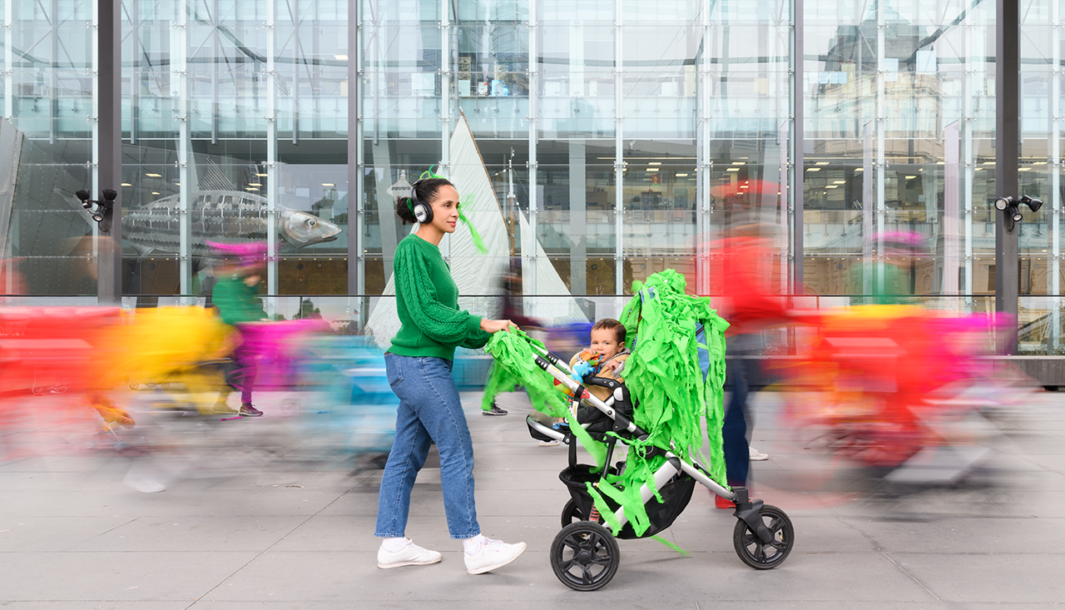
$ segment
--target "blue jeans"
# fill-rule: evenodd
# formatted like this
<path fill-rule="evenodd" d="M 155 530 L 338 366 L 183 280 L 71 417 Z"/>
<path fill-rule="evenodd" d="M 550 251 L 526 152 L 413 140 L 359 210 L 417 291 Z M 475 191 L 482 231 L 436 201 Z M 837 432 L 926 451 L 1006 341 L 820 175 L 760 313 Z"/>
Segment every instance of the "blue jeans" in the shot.
<path fill-rule="evenodd" d="M 732 359 L 726 362 L 726 374 L 731 386 L 731 395 L 725 414 L 722 428 L 723 448 L 727 480 L 730 486 L 746 486 L 749 475 L 749 438 L 747 405 L 748 387 L 743 360 Z"/>
<path fill-rule="evenodd" d="M 451 376 L 452 360 L 428 357 L 408 357 L 387 353 L 385 357 L 388 381 L 400 401 L 397 413 L 396 435 L 385 469 L 379 493 L 379 503 L 375 537 L 404 537 L 408 517 L 411 492 L 418 472 L 424 464 L 431 444 L 436 443 L 440 454 L 442 490 L 449 532 L 452 539 L 472 538 L 481 532 L 476 517 L 474 491 L 472 441 L 457 389 Z"/>

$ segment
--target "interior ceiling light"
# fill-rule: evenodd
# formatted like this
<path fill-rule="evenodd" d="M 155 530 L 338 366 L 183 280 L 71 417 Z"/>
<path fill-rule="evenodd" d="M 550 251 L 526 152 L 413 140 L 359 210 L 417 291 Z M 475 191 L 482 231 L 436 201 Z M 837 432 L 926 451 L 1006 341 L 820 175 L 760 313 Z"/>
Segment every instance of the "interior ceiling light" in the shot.
<path fill-rule="evenodd" d="M 338 55 L 334 55 L 334 59 L 341 61 L 345 61 L 349 59 L 347 55 L 343 55 L 337 54 Z"/>
<path fill-rule="evenodd" d="M 256 173 L 255 175 L 258 177 L 268 177 L 268 174 L 266 173 Z"/>
<path fill-rule="evenodd" d="M 727 167 L 726 172 L 738 172 L 739 170 L 739 168 L 728 168 Z"/>
<path fill-rule="evenodd" d="M 649 168 L 645 171 L 650 172 L 658 172 L 659 170 L 659 168 Z"/>
<path fill-rule="evenodd" d="M 150 193 L 153 195 L 160 195 L 160 193 L 158 192 L 153 191 L 153 192 Z"/>
<path fill-rule="evenodd" d="M 1034 162 L 1033 165 L 1045 165 L 1048 163 L 1045 161 L 1037 161 L 1039 162 Z"/>
<path fill-rule="evenodd" d="M 855 173 L 862 172 L 864 171 L 864 168 L 857 168 L 853 171 L 855 171 Z"/>
<path fill-rule="evenodd" d="M 335 184 L 333 183 L 322 183 L 322 186 L 325 187 L 335 187 Z"/>
<path fill-rule="evenodd" d="M 908 175 L 904 177 L 907 180 L 915 179 L 918 176 L 914 175 Z"/>
<path fill-rule="evenodd" d="M 811 167 L 806 169 L 806 171 L 811 172 L 816 172 L 820 171 L 820 168 L 816 167 Z"/>
<path fill-rule="evenodd" d="M 121 183 L 121 186 L 126 187 L 132 187 L 132 184 L 130 183 Z"/>
<path fill-rule="evenodd" d="M 845 181 L 841 180 L 837 181 L 834 181 L 833 184 L 836 184 L 841 185 L 846 183 Z"/>
<path fill-rule="evenodd" d="M 244 190 L 251 191 L 259 191 L 259 189 L 257 188 L 252 187 L 248 187 Z"/>
<path fill-rule="evenodd" d="M 737 166 L 741 166 L 746 164 L 746 162 L 744 161 L 735 161 L 731 163 L 733 164 L 731 165 Z"/>
<path fill-rule="evenodd" d="M 1018 169 L 1019 172 L 1026 172 L 1031 170 L 1031 168 L 1029 167 L 1023 167 Z"/>
<path fill-rule="evenodd" d="M 257 187 L 261 187 L 263 185 L 260 183 L 249 183 L 249 186 Z"/>
<path fill-rule="evenodd" d="M 679 173 L 675 175 L 677 176 L 675 177 L 686 177 L 690 175 L 687 173 Z"/>
<path fill-rule="evenodd" d="M 831 163 L 827 161 L 820 161 L 815 164 L 821 166 L 828 165 Z"/>
<path fill-rule="evenodd" d="M 829 189 L 834 189 L 839 187 L 835 185 L 834 185 L 829 185 L 824 188 Z"/>
<path fill-rule="evenodd" d="M 662 162 L 658 161 L 652 161 L 647 164 L 653 166 L 658 166 L 662 165 Z"/>
<path fill-rule="evenodd" d="M 146 177 L 156 178 L 160 178 L 162 177 L 161 174 L 153 173 L 148 173 L 147 172 Z"/>

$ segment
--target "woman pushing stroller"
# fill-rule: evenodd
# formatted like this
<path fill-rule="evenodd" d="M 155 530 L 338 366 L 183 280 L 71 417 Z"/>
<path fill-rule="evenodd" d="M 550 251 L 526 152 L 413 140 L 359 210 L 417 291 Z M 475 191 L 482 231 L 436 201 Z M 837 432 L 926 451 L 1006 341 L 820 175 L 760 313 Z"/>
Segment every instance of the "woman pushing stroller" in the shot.
<path fill-rule="evenodd" d="M 397 214 L 405 224 L 421 223 L 417 231 L 402 240 L 395 251 L 394 266 L 397 306 L 401 327 L 385 356 L 388 382 L 399 399 L 395 439 L 382 478 L 375 536 L 383 538 L 378 554 L 378 568 L 433 564 L 442 561 L 441 553 L 417 546 L 404 536 L 413 484 L 427 457 L 430 445 L 436 443 L 440 453 L 442 490 L 450 537 L 463 540 L 465 566 L 470 574 L 486 573 L 511 563 L 527 549 L 525 543 L 509 544 L 483 537 L 477 520 L 474 493 L 472 440 L 451 371 L 456 347 L 483 348 L 492 333 L 518 327 L 508 320 L 486 320 L 457 308 L 458 290 L 438 246 L 444 235 L 454 232 L 460 219 L 466 221 L 459 209 L 459 194 L 447 179 L 436 177 L 415 181 L 409 196 L 397 200 Z"/>

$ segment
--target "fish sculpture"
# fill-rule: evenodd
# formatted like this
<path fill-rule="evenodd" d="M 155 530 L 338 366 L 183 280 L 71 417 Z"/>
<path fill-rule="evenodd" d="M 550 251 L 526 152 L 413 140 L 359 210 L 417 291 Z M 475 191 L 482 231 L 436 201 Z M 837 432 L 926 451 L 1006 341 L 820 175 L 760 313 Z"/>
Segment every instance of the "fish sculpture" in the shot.
<path fill-rule="evenodd" d="M 188 209 L 191 237 L 191 256 L 211 256 L 215 254 L 207 242 L 266 241 L 268 228 L 268 206 L 266 197 L 249 193 L 231 190 L 202 190 L 191 193 Z M 143 256 L 155 251 L 178 252 L 180 243 L 180 195 L 173 195 L 127 211 L 122 218 L 122 235 L 124 242 Z M 336 240 L 341 228 L 335 224 L 308 213 L 275 205 L 276 227 L 283 244 L 295 249 Z"/>

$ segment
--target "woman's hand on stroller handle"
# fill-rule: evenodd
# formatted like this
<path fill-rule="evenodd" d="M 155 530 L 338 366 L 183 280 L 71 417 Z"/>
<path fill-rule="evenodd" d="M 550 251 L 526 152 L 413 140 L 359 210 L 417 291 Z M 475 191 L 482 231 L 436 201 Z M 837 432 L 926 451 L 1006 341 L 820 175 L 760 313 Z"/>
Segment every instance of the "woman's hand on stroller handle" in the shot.
<path fill-rule="evenodd" d="M 480 325 L 481 330 L 486 332 L 493 333 L 500 331 L 508 331 L 512 328 L 518 331 L 518 326 L 509 320 L 492 320 L 482 319 Z"/>

